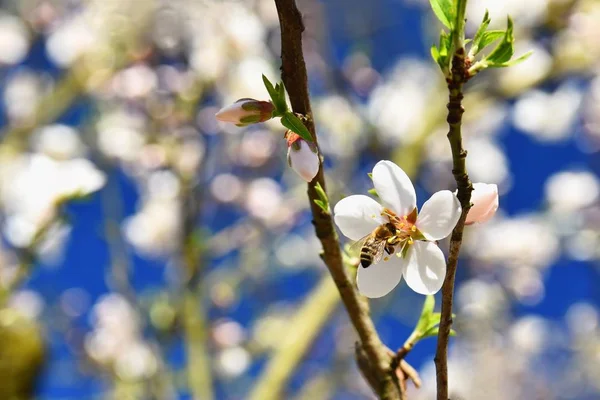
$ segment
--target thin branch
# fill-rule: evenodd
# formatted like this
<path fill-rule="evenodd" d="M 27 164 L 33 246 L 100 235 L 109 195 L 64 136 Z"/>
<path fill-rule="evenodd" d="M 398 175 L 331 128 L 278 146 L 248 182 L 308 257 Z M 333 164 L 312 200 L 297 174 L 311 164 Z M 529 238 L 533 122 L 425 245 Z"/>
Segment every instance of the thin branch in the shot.
<path fill-rule="evenodd" d="M 419 331 L 414 331 L 405 342 L 402 347 L 398 349 L 396 353 L 392 355 L 391 367 L 398 375 L 399 380 L 405 385 L 408 380 L 412 380 L 416 388 L 420 388 L 422 382 L 421 381 L 418 372 L 411 366 L 404 359 L 413 348 L 419 339 Z"/>
<path fill-rule="evenodd" d="M 316 233 L 323 247 L 323 258 L 333 278 L 352 323 L 358 334 L 367 359 L 370 371 L 363 371 L 375 377 L 370 382 L 375 392 L 383 399 L 398 399 L 404 397 L 396 378 L 389 368 L 391 359 L 386 347 L 382 343 L 370 318 L 367 301 L 358 294 L 344 269 L 338 240 L 331 216 L 313 202 L 319 198 L 314 186 L 320 184 L 322 188 L 326 188 L 322 165 L 317 175 L 308 185 L 308 194 Z M 282 78 L 289 96 L 293 111 L 307 117 L 306 125 L 316 143 L 317 138 L 310 105 L 306 68 L 302 48 L 302 33 L 304 29 L 302 18 L 294 0 L 275 0 L 281 29 L 281 40 Z"/>
<path fill-rule="evenodd" d="M 467 153 L 462 144 L 462 136 L 461 127 L 464 110 L 462 106 L 463 94 L 463 85 L 468 79 L 465 63 L 465 51 L 463 43 L 464 33 L 458 32 L 459 41 L 452 62 L 452 77 L 448 81 L 449 96 L 447 121 L 449 125 L 448 139 L 451 147 L 453 162 L 453 173 L 458 189 L 457 195 L 462 207 L 462 212 L 459 220 L 451 235 L 450 245 L 446 276 L 442 289 L 442 296 L 441 315 L 435 359 L 437 387 L 437 400 L 448 400 L 448 379 L 447 358 L 448 346 L 452 323 L 452 312 L 455 277 L 466 217 L 471 206 L 470 202 L 472 187 L 466 168 L 466 159 Z M 464 14 L 466 6 L 466 0 L 458 0 L 457 27 L 464 31 Z"/>
<path fill-rule="evenodd" d="M 324 276 L 308 296 L 307 299 L 298 312 L 289 322 L 291 329 L 269 362 L 257 384 L 249 397 L 250 400 L 274 400 L 284 398 L 282 394 L 286 384 L 323 327 L 339 303 L 340 299 L 333 282 L 329 276 Z"/>

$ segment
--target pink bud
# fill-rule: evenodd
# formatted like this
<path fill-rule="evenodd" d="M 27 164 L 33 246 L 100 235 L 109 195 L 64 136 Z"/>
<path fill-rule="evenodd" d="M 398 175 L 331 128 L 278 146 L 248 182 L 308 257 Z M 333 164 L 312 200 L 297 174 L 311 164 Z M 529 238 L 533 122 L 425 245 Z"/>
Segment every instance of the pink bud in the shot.
<path fill-rule="evenodd" d="M 286 138 L 288 142 L 288 151 L 287 155 L 288 163 L 305 181 L 310 182 L 312 181 L 318 172 L 320 164 L 320 160 L 316 144 L 307 142 L 294 132 L 288 131 L 286 134 Z"/>
<path fill-rule="evenodd" d="M 272 118 L 274 107 L 272 103 L 268 101 L 260 101 L 248 98 L 244 98 L 237 101 L 231 105 L 223 108 L 217 112 L 215 116 L 217 120 L 224 122 L 228 122 L 236 124 L 238 126 L 243 126 L 266 121 Z"/>
<path fill-rule="evenodd" d="M 499 202 L 497 185 L 493 184 L 479 183 L 474 183 L 473 186 L 474 189 L 472 193 L 471 200 L 472 206 L 467 216 L 465 224 L 468 225 L 475 223 L 482 223 L 491 219 L 495 214 L 498 208 Z"/>

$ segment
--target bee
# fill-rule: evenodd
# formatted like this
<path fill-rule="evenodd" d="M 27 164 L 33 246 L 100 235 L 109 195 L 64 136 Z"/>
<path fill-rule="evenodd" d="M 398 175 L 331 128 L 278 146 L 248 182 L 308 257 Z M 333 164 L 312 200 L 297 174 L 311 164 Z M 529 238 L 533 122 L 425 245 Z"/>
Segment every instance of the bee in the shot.
<path fill-rule="evenodd" d="M 390 210 L 384 208 L 383 216 L 387 217 L 389 221 L 376 227 L 372 232 L 353 244 L 350 248 L 358 248 L 360 245 L 360 263 L 363 268 L 368 268 L 370 265 L 378 263 L 383 258 L 384 254 L 391 255 L 395 253 L 395 247 L 404 240 L 406 235 L 402 228 L 402 224 L 397 216 Z"/>

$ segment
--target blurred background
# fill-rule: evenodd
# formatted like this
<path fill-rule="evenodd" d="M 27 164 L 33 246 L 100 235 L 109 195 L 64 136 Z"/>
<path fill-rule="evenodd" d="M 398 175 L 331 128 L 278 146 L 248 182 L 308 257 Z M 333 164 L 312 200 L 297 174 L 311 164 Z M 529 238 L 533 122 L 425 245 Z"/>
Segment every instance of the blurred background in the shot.
<path fill-rule="evenodd" d="M 240 98 L 268 99 L 260 74 L 278 81 L 280 47 L 277 14 L 272 0 L 221 1 L 217 0 L 7 0 L 0 2 L 0 207 L 2 238 L 0 256 L 0 399 L 250 399 L 272 355 L 306 347 L 306 356 L 291 372 L 282 399 L 373 399 L 354 364 L 355 335 L 322 262 L 307 207 L 306 184 L 286 164 L 286 142 L 278 122 L 239 128 L 216 122 L 214 112 Z M 467 85 L 464 135 L 472 181 L 498 184 L 501 208 L 492 222 L 467 228 L 457 279 L 455 312 L 457 336 L 450 345 L 450 374 L 452 399 L 600 399 L 600 246 L 600 158 L 600 2 L 593 0 L 470 0 L 467 29 L 473 33 L 488 7 L 495 30 L 505 27 L 507 13 L 514 17 L 517 55 L 534 50 L 528 61 L 508 69 L 483 72 Z M 379 159 L 393 159 L 414 178 L 419 200 L 440 189 L 454 188 L 445 119 L 446 91 L 442 76 L 428 54 L 441 29 L 425 0 L 298 0 L 306 22 L 305 48 L 314 113 L 326 164 L 331 202 L 371 188 L 367 174 Z M 371 301 L 373 316 L 382 339 L 392 350 L 401 346 L 416 324 L 424 298 L 402 285 L 385 298 Z M 406 359 L 420 372 L 424 387 L 410 390 L 410 399 L 433 399 L 435 387 L 433 360 L 435 338 L 420 342 Z"/>

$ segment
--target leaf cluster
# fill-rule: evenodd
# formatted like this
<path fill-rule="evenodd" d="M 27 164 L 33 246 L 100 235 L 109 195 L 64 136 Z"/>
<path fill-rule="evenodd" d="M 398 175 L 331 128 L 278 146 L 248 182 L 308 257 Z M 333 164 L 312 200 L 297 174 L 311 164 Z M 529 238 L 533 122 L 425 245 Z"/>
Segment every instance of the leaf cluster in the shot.
<path fill-rule="evenodd" d="M 273 117 L 280 117 L 280 121 L 283 126 L 297 134 L 303 139 L 308 142 L 312 142 L 313 140 L 312 136 L 300 118 L 290 110 L 287 104 L 285 88 L 282 82 L 273 85 L 265 75 L 261 76 L 272 102 L 275 108 L 273 112 Z"/>
<path fill-rule="evenodd" d="M 532 54 L 529 52 L 513 60 L 514 50 L 513 20 L 508 15 L 507 22 L 507 28 L 503 30 L 487 30 L 491 21 L 487 10 L 473 39 L 464 40 L 463 45 L 470 44 L 467 59 L 469 76 L 473 76 L 484 69 L 507 67 L 517 64 L 527 59 Z M 455 38 L 457 34 L 464 38 L 464 32 L 458 32 L 457 15 L 457 2 L 463 0 L 430 0 L 431 8 L 438 19 L 449 31 L 442 29 L 438 45 L 432 45 L 431 50 L 432 57 L 447 78 L 451 78 L 451 61 L 455 52 Z M 488 54 L 476 60 L 476 56 L 483 54 L 483 52 Z M 492 51 L 483 51 L 493 47 Z M 459 29 L 465 28 L 463 23 Z"/>
<path fill-rule="evenodd" d="M 420 340 L 438 335 L 441 313 L 437 312 L 434 312 L 435 304 L 435 297 L 432 295 L 428 295 L 425 300 L 420 317 L 412 334 L 411 335 L 415 343 Z M 450 335 L 455 337 L 456 332 L 452 329 Z"/>

